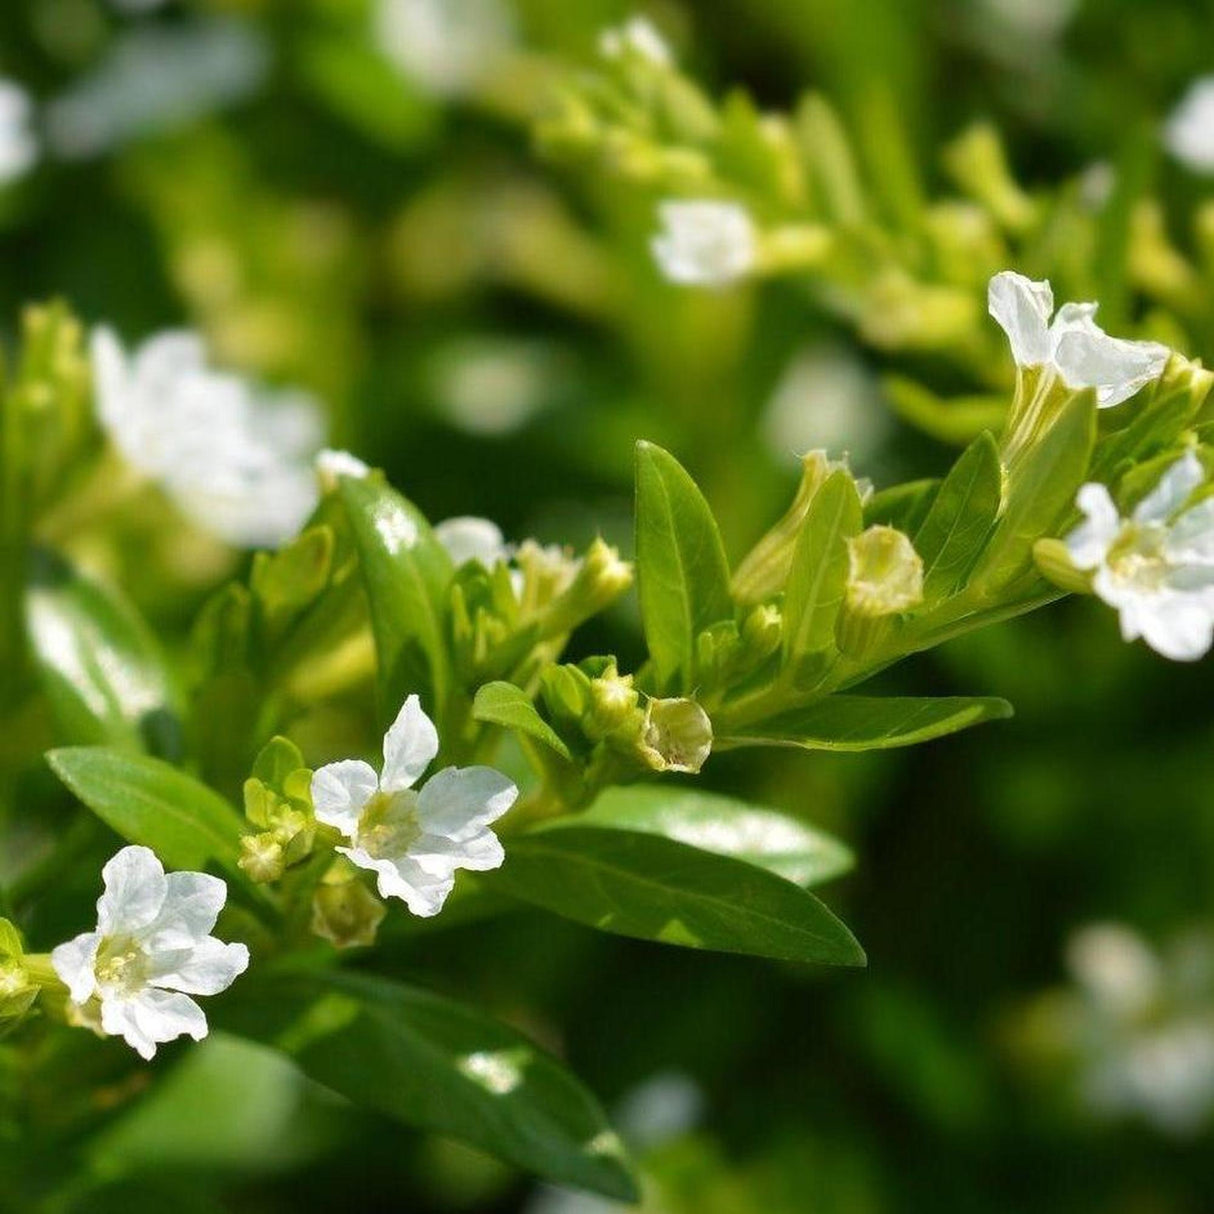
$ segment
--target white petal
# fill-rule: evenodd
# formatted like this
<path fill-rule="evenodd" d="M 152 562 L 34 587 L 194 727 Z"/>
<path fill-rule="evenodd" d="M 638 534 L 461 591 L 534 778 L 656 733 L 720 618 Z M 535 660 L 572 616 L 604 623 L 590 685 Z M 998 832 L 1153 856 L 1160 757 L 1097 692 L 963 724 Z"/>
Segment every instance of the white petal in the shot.
<path fill-rule="evenodd" d="M 128 846 L 119 851 L 105 866 L 102 873 L 105 890 L 97 902 L 98 930 L 103 935 L 135 933 L 151 924 L 161 910 L 167 893 L 167 883 L 163 866 L 151 850 L 141 846 Z"/>
<path fill-rule="evenodd" d="M 101 1011 L 102 1029 L 110 1036 L 120 1036 L 147 1061 L 154 1057 L 157 1045 L 187 1035 L 199 1042 L 207 1036 L 208 1028 L 205 1014 L 196 1002 L 185 994 L 148 988 L 129 998 L 103 1000 Z"/>
<path fill-rule="evenodd" d="M 470 839 L 510 809 L 518 795 L 517 787 L 501 773 L 488 767 L 472 767 L 460 769 L 452 767 L 439 772 L 420 790 L 418 802 L 418 817 L 427 833 L 458 841 Z"/>
<path fill-rule="evenodd" d="M 382 898 L 396 898 L 405 902 L 410 912 L 420 917 L 431 917 L 439 913 L 454 885 L 454 878 L 450 872 L 438 876 L 428 873 L 407 856 L 393 860 L 375 858 L 361 848 L 336 848 L 338 852 L 345 855 L 356 865 L 377 874 L 377 888 Z"/>
<path fill-rule="evenodd" d="M 120 430 L 128 398 L 127 389 L 129 370 L 125 352 L 116 334 L 108 326 L 100 326 L 91 333 L 90 348 L 97 412 L 102 425 L 121 449 Z"/>
<path fill-rule="evenodd" d="M 500 528 L 490 520 L 473 517 L 455 517 L 439 523 L 434 529 L 435 536 L 447 551 L 457 569 L 471 560 L 490 570 L 499 562 L 507 562 L 510 553 Z"/>
<path fill-rule="evenodd" d="M 666 201 L 658 209 L 665 229 L 651 241 L 651 250 L 663 274 L 674 283 L 690 286 L 724 287 L 745 276 L 753 267 L 756 255 L 756 236 L 748 210 L 738 204 L 713 200 Z"/>
<path fill-rule="evenodd" d="M 410 788 L 423 773 L 438 753 L 439 745 L 437 732 L 433 723 L 422 708 L 418 696 L 410 694 L 384 738 L 384 766 L 380 785 L 387 791 L 398 791 Z"/>
<path fill-rule="evenodd" d="M 1214 173 L 1214 77 L 1206 76 L 1194 81 L 1167 122 L 1164 134 L 1165 143 L 1171 154 L 1188 167 L 1199 173 Z"/>
<path fill-rule="evenodd" d="M 1153 611 L 1142 613 L 1139 622 L 1143 638 L 1150 647 L 1163 656 L 1175 661 L 1196 661 L 1207 653 L 1214 638 L 1214 609 L 1209 598 L 1200 594 L 1169 594 L 1165 593 L 1159 595 Z"/>
<path fill-rule="evenodd" d="M 323 487 L 327 490 L 335 488 L 342 476 L 354 479 L 365 479 L 370 473 L 369 465 L 346 450 L 321 449 L 315 458 L 314 469 Z"/>
<path fill-rule="evenodd" d="M 1206 498 L 1180 516 L 1170 530 L 1166 546 L 1169 558 L 1177 562 L 1207 563 L 1214 562 L 1214 498 Z"/>
<path fill-rule="evenodd" d="M 1071 559 L 1078 569 L 1093 569 L 1100 565 L 1121 527 L 1120 515 L 1107 489 L 1103 484 L 1093 482 L 1083 485 L 1077 494 L 1077 505 L 1086 519 L 1066 537 L 1065 543 Z"/>
<path fill-rule="evenodd" d="M 311 788 L 315 817 L 321 822 L 337 829 L 350 838 L 354 837 L 363 808 L 379 789 L 379 779 L 373 768 L 362 760 L 345 760 L 321 767 L 313 775 Z"/>
<path fill-rule="evenodd" d="M 1113 406 L 1127 399 L 1161 375 L 1170 356 L 1170 349 L 1157 343 L 1125 340 L 1110 337 L 1094 322 L 1094 305 L 1069 305 L 1061 310 L 1053 331 L 1055 343 L 1054 362 L 1066 383 L 1073 388 L 1095 387 L 1098 406 L 1102 408 Z"/>
<path fill-rule="evenodd" d="M 1021 367 L 1045 365 L 1051 361 L 1053 343 L 1049 335 L 1049 324 L 1054 305 L 1052 290 L 1048 281 L 1034 281 L 1013 271 L 1005 271 L 994 276 L 988 286 L 988 311 L 1007 335 L 1016 364 Z"/>
<path fill-rule="evenodd" d="M 491 831 L 485 830 L 464 840 L 454 841 L 442 836 L 425 834 L 409 848 L 409 858 L 426 872 L 436 877 L 445 876 L 460 868 L 475 871 L 488 871 L 500 867 L 506 857 L 501 843 Z"/>
<path fill-rule="evenodd" d="M 1134 520 L 1141 523 L 1162 523 L 1182 507 L 1191 494 L 1204 480 L 1204 470 L 1200 461 L 1192 451 L 1188 451 L 1165 471 L 1155 489 L 1139 503 L 1134 512 Z"/>
<path fill-rule="evenodd" d="M 76 1004 L 83 1004 L 95 991 L 94 965 L 101 937 L 97 932 L 78 935 L 72 940 L 54 948 L 51 954 L 51 962 L 56 973 L 68 988 L 70 997 Z"/>
<path fill-rule="evenodd" d="M 226 943 L 212 937 L 208 937 L 190 949 L 180 953 L 163 955 L 153 958 L 153 968 L 149 980 L 152 985 L 196 995 L 214 995 L 226 990 L 249 965 L 249 950 L 243 943 Z"/>
<path fill-rule="evenodd" d="M 228 888 L 223 880 L 205 873 L 175 872 L 167 875 L 165 901 L 158 916 L 144 931 L 143 936 L 150 951 L 179 949 L 196 944 L 208 937 L 226 900 Z"/>

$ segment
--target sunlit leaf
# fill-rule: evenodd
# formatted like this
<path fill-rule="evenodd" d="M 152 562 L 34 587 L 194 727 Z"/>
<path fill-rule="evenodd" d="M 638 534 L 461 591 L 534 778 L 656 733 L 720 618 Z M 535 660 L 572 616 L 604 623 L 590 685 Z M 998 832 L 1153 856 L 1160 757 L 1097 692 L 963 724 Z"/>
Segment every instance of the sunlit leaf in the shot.
<path fill-rule="evenodd" d="M 473 706 L 473 715 L 476 720 L 515 730 L 544 744 L 567 760 L 571 759 L 570 751 L 562 739 L 540 715 L 532 702 L 520 688 L 505 682 L 495 682 L 482 686 L 477 692 Z"/>

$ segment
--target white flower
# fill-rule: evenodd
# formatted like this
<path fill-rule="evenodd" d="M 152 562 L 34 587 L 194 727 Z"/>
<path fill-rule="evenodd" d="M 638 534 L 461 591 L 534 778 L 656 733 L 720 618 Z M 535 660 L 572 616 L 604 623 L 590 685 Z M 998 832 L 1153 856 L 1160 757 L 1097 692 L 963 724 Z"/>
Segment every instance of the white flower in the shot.
<path fill-rule="evenodd" d="M 650 20 L 642 15 L 635 15 L 622 25 L 602 31 L 599 38 L 599 52 L 604 58 L 619 59 L 630 53 L 640 56 L 656 66 L 668 66 L 674 61 L 668 44 Z"/>
<path fill-rule="evenodd" d="M 1155 489 L 1136 507 L 1130 519 L 1122 519 L 1105 485 L 1089 482 L 1080 489 L 1076 503 L 1087 519 L 1065 538 L 1070 558 L 1079 570 L 1094 571 L 1093 589 L 1099 597 L 1119 611 L 1122 635 L 1127 641 L 1142 637 L 1157 653 L 1175 660 L 1197 660 L 1208 651 L 1214 638 L 1214 499 L 1206 499 L 1186 510 L 1185 503 L 1205 478 L 1201 462 L 1190 451 L 1168 469 Z"/>
<path fill-rule="evenodd" d="M 682 285 L 719 287 L 728 285 L 743 277 L 753 269 L 756 257 L 756 236 L 754 226 L 747 210 L 736 203 L 711 200 L 666 201 L 658 207 L 664 230 L 652 239 L 651 248 L 662 272 L 671 281 Z"/>
<path fill-rule="evenodd" d="M 1116 339 L 1106 334 L 1095 322 L 1096 303 L 1069 303 L 1062 306 L 1051 322 L 1054 306 L 1053 294 L 1048 280 L 1037 282 L 1007 270 L 994 276 L 989 283 L 988 304 L 990 313 L 1007 335 L 1018 367 L 1051 367 L 1071 389 L 1095 388 L 1099 407 L 1109 407 L 1124 401 L 1161 375 L 1171 351 L 1159 343 Z"/>
<path fill-rule="evenodd" d="M 365 462 L 347 451 L 324 448 L 314 458 L 314 469 L 322 487 L 327 491 L 335 487 L 340 478 L 364 479 L 370 475 L 371 469 Z"/>
<path fill-rule="evenodd" d="M 466 516 L 452 518 L 439 523 L 434 528 L 435 536 L 447 551 L 456 569 L 473 560 L 489 571 L 498 563 L 508 563 L 513 555 L 511 547 L 506 544 L 502 531 L 497 525 L 488 519 Z"/>
<path fill-rule="evenodd" d="M 375 21 L 377 41 L 382 53 L 422 90 L 437 97 L 453 97 L 469 91 L 497 66 L 514 45 L 514 21 L 510 9 L 500 0 L 379 0 Z"/>
<path fill-rule="evenodd" d="M 1208 174 L 1214 173 L 1214 75 L 1208 75 L 1193 81 L 1164 127 L 1164 142 L 1170 153 L 1189 168 L 1199 173 Z"/>
<path fill-rule="evenodd" d="M 166 332 L 148 339 L 129 357 L 111 330 L 102 327 L 93 333 L 92 356 L 99 421 L 116 448 L 135 469 L 157 482 L 195 524 L 238 547 L 276 546 L 296 534 L 316 504 L 317 486 L 309 460 L 320 441 L 322 425 L 318 405 L 300 393 L 261 394 L 242 378 L 209 367 L 201 338 L 189 332 Z"/>
<path fill-rule="evenodd" d="M 100 1004 L 100 1028 L 108 1036 L 120 1036 L 146 1060 L 155 1056 L 157 1045 L 185 1035 L 201 1041 L 209 1032 L 205 1014 L 190 995 L 214 995 L 226 990 L 250 963 L 246 945 L 225 943 L 210 935 L 228 893 L 224 880 L 202 873 L 178 872 L 167 874 L 154 853 L 146 847 L 130 846 L 119 851 L 103 868 L 104 891 L 97 903 L 98 928 L 52 950 L 54 970 L 67 987 L 71 1002 L 80 1008 L 95 998 Z"/>
<path fill-rule="evenodd" d="M 38 153 L 37 142 L 31 130 L 32 104 L 26 91 L 12 81 L 0 78 L 0 186 L 23 176 L 35 163 Z"/>
<path fill-rule="evenodd" d="M 351 845 L 336 849 L 360 867 L 376 872 L 380 896 L 401 898 L 413 914 L 426 917 L 438 914 L 452 889 L 456 869 L 484 871 L 499 867 L 505 857 L 502 846 L 488 826 L 512 806 L 519 790 L 504 775 L 488 767 L 445 768 L 416 790 L 414 786 L 439 751 L 436 729 L 415 695 L 409 697 L 385 737 L 382 775 L 362 760 L 347 760 L 321 767 L 312 778 L 312 794 L 316 819 L 340 831 Z"/>

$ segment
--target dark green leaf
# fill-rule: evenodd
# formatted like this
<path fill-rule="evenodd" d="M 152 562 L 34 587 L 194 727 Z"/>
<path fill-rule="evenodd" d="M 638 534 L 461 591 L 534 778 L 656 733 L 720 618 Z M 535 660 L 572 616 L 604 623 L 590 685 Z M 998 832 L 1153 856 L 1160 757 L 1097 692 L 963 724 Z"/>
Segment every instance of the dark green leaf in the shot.
<path fill-rule="evenodd" d="M 541 830 L 509 840 L 506 863 L 485 884 L 598 930 L 676 945 L 810 963 L 863 965 L 864 953 L 847 928 L 812 893 L 740 859 L 709 852 L 651 833 L 573 824 Z"/>
<path fill-rule="evenodd" d="M 740 735 L 716 739 L 714 750 L 742 746 L 780 746 L 851 752 L 895 748 L 928 741 L 988 721 L 1011 717 L 1013 709 L 1007 701 L 996 698 L 960 697 L 921 698 L 877 697 L 836 695 L 804 709 L 782 714 Z"/>
<path fill-rule="evenodd" d="M 568 747 L 547 722 L 543 720 L 533 703 L 521 689 L 507 682 L 495 682 L 482 686 L 477 692 L 473 707 L 473 715 L 476 720 L 516 730 L 546 745 L 567 760 L 572 759 Z"/>
<path fill-rule="evenodd" d="M 284 977 L 245 987 L 243 1005 L 230 999 L 223 1011 L 222 1026 L 285 1050 L 309 1077 L 354 1102 L 414 1127 L 463 1140 L 553 1182 L 590 1190 L 624 1202 L 638 1199 L 621 1145 L 592 1095 L 562 1065 L 516 1031 L 456 1001 L 376 977 L 351 974 Z"/>
<path fill-rule="evenodd" d="M 639 593 L 646 638 L 660 680 L 665 686 L 679 674 L 684 692 L 692 686 L 696 638 L 706 627 L 733 617 L 728 566 L 718 529 L 707 503 L 689 475 L 669 453 L 650 443 L 640 442 L 636 451 L 637 508 L 636 535 Z"/>
<path fill-rule="evenodd" d="M 893 486 L 874 494 L 864 503 L 864 523 L 866 527 L 877 525 L 891 526 L 913 536 L 921 525 L 941 485 L 940 479 L 924 479 Z"/>
<path fill-rule="evenodd" d="M 793 817 L 733 798 L 670 785 L 636 785 L 609 789 L 598 798 L 587 812 L 563 821 L 660 835 L 705 851 L 731 856 L 758 866 L 805 887 L 815 886 L 850 870 L 854 862 L 852 852 L 839 841 Z"/>

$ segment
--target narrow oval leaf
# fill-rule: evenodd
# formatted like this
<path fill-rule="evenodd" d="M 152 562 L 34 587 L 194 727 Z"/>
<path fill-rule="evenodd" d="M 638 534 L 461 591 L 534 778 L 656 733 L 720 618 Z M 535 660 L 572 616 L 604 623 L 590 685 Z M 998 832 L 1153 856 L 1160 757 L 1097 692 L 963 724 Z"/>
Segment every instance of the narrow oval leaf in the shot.
<path fill-rule="evenodd" d="M 495 682 L 482 686 L 477 693 L 472 707 L 475 720 L 515 730 L 546 745 L 567 760 L 572 758 L 568 747 L 555 731 L 540 715 L 534 704 L 521 689 L 508 682 Z"/>
<path fill-rule="evenodd" d="M 855 857 L 844 844 L 794 817 L 733 798 L 675 786 L 636 785 L 609 789 L 600 796 L 586 813 L 562 821 L 659 835 L 713 853 L 730 856 L 765 869 L 808 889 L 851 870 Z"/>
<path fill-rule="evenodd" d="M 747 730 L 745 734 L 717 739 L 714 750 L 748 746 L 777 746 L 848 752 L 895 748 L 929 741 L 987 721 L 1006 719 L 1014 713 L 1011 704 L 999 698 L 959 697 L 920 698 L 916 697 L 875 697 L 836 695 L 809 707 L 781 715 Z"/>
<path fill-rule="evenodd" d="M 924 565 L 924 605 L 939 603 L 962 588 L 998 517 L 1002 498 L 1002 472 L 997 448 L 991 434 L 985 433 L 975 440 L 959 458 L 942 484 L 926 517 L 914 537 L 914 545 Z"/>
<path fill-rule="evenodd" d="M 692 686 L 696 637 L 708 626 L 733 617 L 729 569 L 718 528 L 708 505 L 690 476 L 670 453 L 648 442 L 639 442 L 636 451 L 637 510 L 636 539 L 639 596 L 647 643 L 662 685 L 668 685 L 678 674 L 684 692 Z"/>
<path fill-rule="evenodd" d="M 408 694 L 418 693 L 432 716 L 440 713 L 448 691 L 449 667 L 442 622 L 452 571 L 450 560 L 422 514 L 402 496 L 378 479 L 343 477 L 339 487 L 358 553 L 370 610 L 377 654 L 381 712 L 386 722 L 393 718 Z"/>
<path fill-rule="evenodd" d="M 240 1000 L 228 998 L 216 1019 L 223 1027 L 286 1051 L 309 1077 L 360 1106 L 373 1109 L 410 1126 L 462 1140 L 552 1182 L 585 1189 L 628 1203 L 639 1197 L 622 1148 L 594 1097 L 565 1067 L 518 1032 L 461 1003 L 422 990 L 372 976 L 334 973 L 322 976 L 289 976 L 247 985 Z"/>
<path fill-rule="evenodd" d="M 854 480 L 846 469 L 838 469 L 829 476 L 813 499 L 795 546 L 784 602 L 786 656 L 792 661 L 828 648 L 833 644 L 835 625 L 845 591 L 848 572 L 847 540 L 859 532 L 862 525 L 862 508 Z"/>
<path fill-rule="evenodd" d="M 128 842 L 150 847 L 170 869 L 200 870 L 217 865 L 246 884 L 246 878 L 237 865 L 244 822 L 227 801 L 188 774 L 161 761 L 143 756 L 126 755 L 101 746 L 52 750 L 46 758 L 57 776 L 90 810 Z"/>
<path fill-rule="evenodd" d="M 864 953 L 846 926 L 820 901 L 804 889 L 747 862 L 650 833 L 577 824 L 546 829 L 511 839 L 505 864 L 486 881 L 490 887 L 601 931 L 676 945 L 808 963 L 863 965 Z"/>
<path fill-rule="evenodd" d="M 942 482 L 938 479 L 924 479 L 898 485 L 876 492 L 864 504 L 864 526 L 882 525 L 891 526 L 912 536 L 917 532 L 929 510 Z"/>
<path fill-rule="evenodd" d="M 76 744 L 107 744 L 130 751 L 151 750 L 172 754 L 178 749 L 181 731 L 176 691 L 158 645 L 136 610 L 119 593 L 87 578 L 57 558 L 41 556 L 26 597 L 26 618 L 31 647 L 60 740 Z"/>

